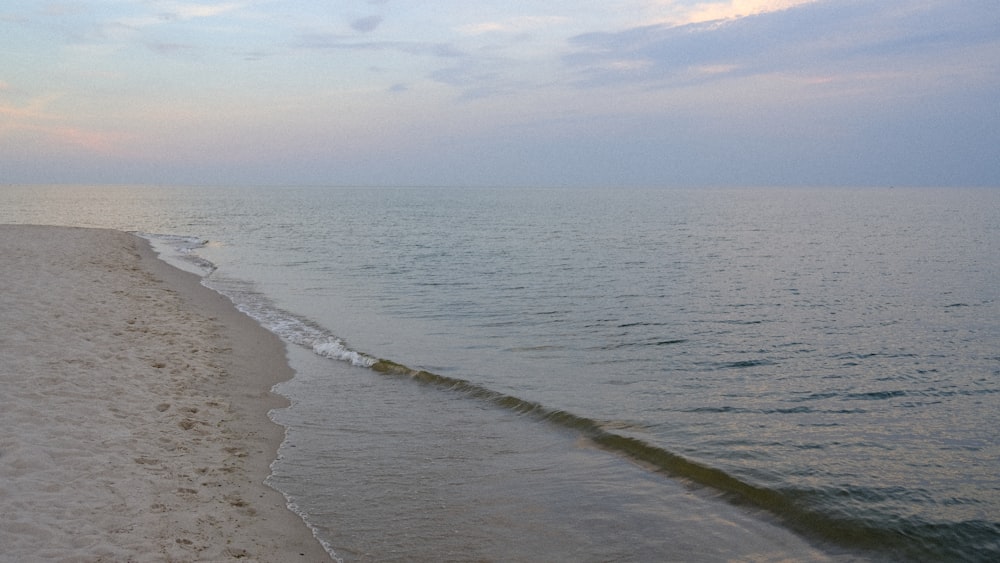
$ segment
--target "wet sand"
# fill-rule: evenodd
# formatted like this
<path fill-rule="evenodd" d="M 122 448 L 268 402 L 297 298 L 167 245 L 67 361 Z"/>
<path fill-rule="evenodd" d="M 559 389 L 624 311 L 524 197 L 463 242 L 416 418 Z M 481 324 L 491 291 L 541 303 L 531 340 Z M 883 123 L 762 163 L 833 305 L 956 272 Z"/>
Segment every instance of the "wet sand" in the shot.
<path fill-rule="evenodd" d="M 286 508 L 284 496 L 263 484 L 284 430 L 269 420 L 267 412 L 286 403 L 269 388 L 292 375 L 281 341 L 234 308 L 228 300 L 200 285 L 198 278 L 159 261 L 143 239 L 112 230 L 0 225 L 0 425 L 0 559 L 14 561 L 326 561 L 332 560 L 299 517 Z"/>

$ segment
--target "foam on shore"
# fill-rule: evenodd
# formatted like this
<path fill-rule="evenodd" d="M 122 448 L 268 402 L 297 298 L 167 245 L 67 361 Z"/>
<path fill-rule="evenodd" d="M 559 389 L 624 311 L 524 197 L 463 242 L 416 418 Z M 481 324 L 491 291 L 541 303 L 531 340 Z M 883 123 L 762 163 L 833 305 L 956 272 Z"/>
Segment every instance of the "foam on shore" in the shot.
<path fill-rule="evenodd" d="M 3 560 L 88 561 L 330 561 L 329 557 L 299 517 L 287 509 L 282 495 L 263 484 L 284 431 L 268 419 L 267 411 L 286 403 L 269 388 L 291 376 L 282 342 L 237 310 L 223 297 L 201 286 L 197 277 L 160 262 L 143 239 L 112 230 L 0 225 L 0 426 L 0 542 Z"/>

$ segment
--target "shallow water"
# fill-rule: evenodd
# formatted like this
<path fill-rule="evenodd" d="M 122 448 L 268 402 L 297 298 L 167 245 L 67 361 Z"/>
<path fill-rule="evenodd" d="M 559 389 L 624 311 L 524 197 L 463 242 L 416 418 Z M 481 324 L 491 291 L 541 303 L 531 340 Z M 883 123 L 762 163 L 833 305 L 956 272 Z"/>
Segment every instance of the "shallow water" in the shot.
<path fill-rule="evenodd" d="M 810 546 L 762 514 L 749 513 L 722 502 L 710 491 L 694 488 L 600 450 L 571 431 L 541 426 L 531 419 L 403 378 L 372 377 L 372 372 L 345 364 L 333 367 L 315 355 L 297 348 L 291 358 L 298 372 L 315 374 L 316 378 L 300 377 L 278 388 L 298 400 L 293 408 L 277 413 L 276 420 L 289 426 L 289 445 L 273 468 L 272 485 L 288 493 L 338 558 L 343 560 L 528 561 L 646 561 L 661 560 L 716 561 L 737 558 L 823 560 L 835 553 Z"/>
<path fill-rule="evenodd" d="M 297 379 L 281 388 L 296 404 L 277 415 L 291 430 L 274 478 L 341 558 L 379 559 L 449 553 L 456 559 L 635 559 L 717 559 L 741 545 L 718 540 L 733 510 L 706 497 L 718 496 L 765 513 L 750 520 L 764 526 L 772 517 L 833 553 L 860 552 L 897 558 L 989 560 L 1000 554 L 1000 447 L 993 419 L 1000 406 L 1000 285 L 1000 190 L 922 189 L 561 190 L 10 187 L 3 189 L 0 221 L 87 225 L 196 237 L 193 253 L 218 266 L 205 281 L 290 340 Z M 410 367 L 424 383 L 363 368 L 380 357 Z M 707 508 L 698 518 L 676 508 L 677 495 L 692 495 Z"/>

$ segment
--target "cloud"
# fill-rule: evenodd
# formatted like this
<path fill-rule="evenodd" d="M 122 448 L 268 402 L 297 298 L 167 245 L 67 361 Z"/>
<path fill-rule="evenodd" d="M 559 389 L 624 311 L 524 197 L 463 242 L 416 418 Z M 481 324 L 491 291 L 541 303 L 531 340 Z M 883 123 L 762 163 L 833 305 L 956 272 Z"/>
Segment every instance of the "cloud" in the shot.
<path fill-rule="evenodd" d="M 43 13 L 48 16 L 55 16 L 60 17 L 70 15 L 74 15 L 86 13 L 87 9 L 83 3 L 49 3 L 44 8 Z"/>
<path fill-rule="evenodd" d="M 190 53 L 196 51 L 197 47 L 193 45 L 173 42 L 151 42 L 146 45 L 147 47 L 154 52 L 164 55 L 172 55 L 186 53 Z"/>
<path fill-rule="evenodd" d="M 183 3 L 182 2 L 170 2 L 165 4 L 165 9 L 161 12 L 161 16 L 165 19 L 173 19 L 188 20 L 197 18 L 212 17 L 238 10 L 244 7 L 243 3 L 234 2 L 215 4 Z"/>
<path fill-rule="evenodd" d="M 445 58 L 463 57 L 464 53 L 451 44 L 447 43 L 412 41 L 368 41 L 360 42 L 350 38 L 334 34 L 316 33 L 301 34 L 296 45 L 300 48 L 315 50 L 368 51 L 395 51 L 407 54 Z"/>
<path fill-rule="evenodd" d="M 557 16 L 523 16 L 503 20 L 474 23 L 461 26 L 457 30 L 463 35 L 479 35 L 491 33 L 517 34 L 549 27 L 566 22 L 569 18 Z"/>
<path fill-rule="evenodd" d="M 525 73 L 522 62 L 512 59 L 491 51 L 475 53 L 457 58 L 449 65 L 431 71 L 427 74 L 427 78 L 437 83 L 453 87 L 459 90 L 458 100 L 465 101 L 515 94 L 533 90 L 540 87 L 544 89 L 544 85 L 535 81 L 549 79 L 548 75 L 542 71 L 543 78 L 531 78 Z"/>
<path fill-rule="evenodd" d="M 383 20 L 381 16 L 374 15 L 354 20 L 351 24 L 352 29 L 365 33 L 373 31 L 380 25 Z"/>
<path fill-rule="evenodd" d="M 43 95 L 27 101 L 27 103 L 19 106 L 10 104 L 0 103 L 0 116 L 4 116 L 8 118 L 12 124 L 54 120 L 58 117 L 48 109 L 50 105 L 58 99 L 58 96 L 52 95 Z M 7 91 L 11 88 L 4 86 L 0 91 Z"/>
<path fill-rule="evenodd" d="M 673 6 L 673 14 L 660 23 L 668 23 L 672 25 L 681 25 L 739 18 L 784 10 L 801 5 L 817 2 L 819 0 L 729 0 L 721 1 L 717 0 L 696 3 L 692 5 L 679 5 L 675 2 L 670 2 Z"/>
<path fill-rule="evenodd" d="M 65 126 L 50 129 L 47 133 L 54 139 L 59 142 L 80 147 L 96 153 L 111 153 L 116 151 L 128 137 L 121 134 Z"/>
<path fill-rule="evenodd" d="M 917 7 L 904 0 L 885 0 L 876 4 L 862 1 L 841 1 L 799 3 L 777 11 L 763 11 L 749 16 L 709 20 L 679 25 L 660 24 L 637 27 L 617 32 L 582 34 L 569 39 L 574 51 L 563 59 L 566 64 L 579 71 L 582 83 L 594 85 L 631 81 L 678 83 L 731 76 L 779 72 L 825 71 L 839 65 L 863 68 L 867 65 L 885 64 L 885 57 L 917 57 L 971 44 L 998 41 L 1000 37 L 989 22 L 994 9 L 982 0 L 976 2 L 982 9 L 954 10 L 947 1 L 926 2 Z M 762 10 L 767 2 L 755 2 Z"/>
<path fill-rule="evenodd" d="M 30 23 L 31 19 L 23 15 L 4 13 L 0 15 L 0 22 L 6 23 L 19 24 L 23 24 Z"/>
<path fill-rule="evenodd" d="M 478 84 L 482 84 L 495 81 L 498 77 L 497 73 L 469 59 L 464 59 L 456 65 L 436 70 L 430 73 L 430 78 L 438 82 L 454 86 L 468 86 Z"/>
<path fill-rule="evenodd" d="M 266 59 L 274 55 L 274 53 L 270 51 L 262 50 L 250 50 L 237 53 L 246 61 L 261 61 Z"/>
<path fill-rule="evenodd" d="M 51 95 L 36 98 L 21 106 L 7 104 L 0 102 L 0 132 L 5 136 L 18 133 L 45 139 L 49 143 L 80 147 L 95 153 L 111 153 L 121 147 L 127 136 L 119 133 L 108 132 L 69 124 L 64 116 L 51 112 L 47 107 L 59 98 Z"/>

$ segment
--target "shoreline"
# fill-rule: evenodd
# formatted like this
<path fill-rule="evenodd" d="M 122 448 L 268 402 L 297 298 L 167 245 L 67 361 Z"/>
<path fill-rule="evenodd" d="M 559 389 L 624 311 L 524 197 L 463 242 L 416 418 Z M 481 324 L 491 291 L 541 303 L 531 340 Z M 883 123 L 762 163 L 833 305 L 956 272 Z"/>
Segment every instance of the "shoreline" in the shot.
<path fill-rule="evenodd" d="M 240 311 L 225 297 L 201 285 L 199 277 L 160 261 L 146 240 L 121 231 L 64 227 L 0 225 L 0 395 L 0 421 L 11 431 L 0 440 L 0 543 L 11 560 L 166 561 L 332 561 L 303 520 L 289 509 L 283 494 L 265 484 L 285 430 L 269 419 L 268 411 L 289 404 L 270 388 L 292 377 L 283 342 Z"/>

